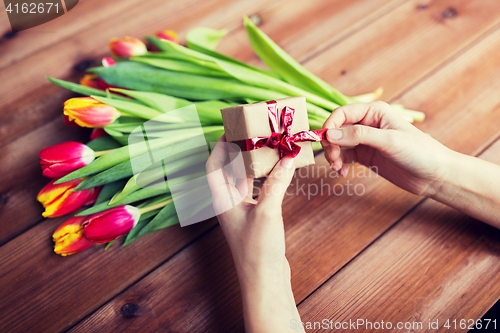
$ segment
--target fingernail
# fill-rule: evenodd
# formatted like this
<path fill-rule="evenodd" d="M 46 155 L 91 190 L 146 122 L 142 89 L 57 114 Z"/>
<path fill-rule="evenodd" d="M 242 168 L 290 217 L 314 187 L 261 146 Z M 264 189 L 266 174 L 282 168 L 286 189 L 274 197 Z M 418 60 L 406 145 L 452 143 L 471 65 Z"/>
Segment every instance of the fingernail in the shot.
<path fill-rule="evenodd" d="M 280 165 L 286 168 L 291 169 L 294 167 L 294 162 L 293 158 L 287 157 L 281 158 Z"/>
<path fill-rule="evenodd" d="M 339 129 L 329 129 L 327 132 L 327 139 L 332 142 L 332 141 L 336 141 L 342 139 L 342 131 Z"/>

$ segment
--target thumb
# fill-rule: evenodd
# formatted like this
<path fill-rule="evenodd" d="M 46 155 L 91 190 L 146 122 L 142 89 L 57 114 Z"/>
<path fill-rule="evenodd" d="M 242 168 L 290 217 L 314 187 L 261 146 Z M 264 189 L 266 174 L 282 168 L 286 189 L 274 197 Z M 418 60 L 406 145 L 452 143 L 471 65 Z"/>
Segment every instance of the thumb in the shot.
<path fill-rule="evenodd" d="M 258 201 L 258 206 L 266 206 L 266 208 L 271 210 L 277 207 L 281 208 L 282 202 L 287 189 L 293 177 L 295 169 L 293 158 L 287 157 L 283 157 L 280 161 L 274 168 L 266 180 L 262 187 L 260 197 Z"/>
<path fill-rule="evenodd" d="M 391 141 L 390 137 L 392 133 L 388 133 L 392 130 L 384 130 L 368 126 L 360 125 L 356 125 L 340 128 L 332 128 L 328 130 L 326 135 L 327 141 L 339 146 L 356 146 L 361 144 L 375 148 L 379 150 L 384 151 L 391 146 Z"/>

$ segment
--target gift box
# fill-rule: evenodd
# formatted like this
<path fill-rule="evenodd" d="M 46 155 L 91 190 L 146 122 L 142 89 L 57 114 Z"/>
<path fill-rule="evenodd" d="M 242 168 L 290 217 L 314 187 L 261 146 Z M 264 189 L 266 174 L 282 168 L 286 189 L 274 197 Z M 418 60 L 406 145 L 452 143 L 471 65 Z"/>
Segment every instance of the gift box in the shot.
<path fill-rule="evenodd" d="M 244 166 L 244 176 L 241 170 L 233 170 L 237 177 L 247 177 L 258 178 L 268 175 L 279 160 L 285 156 L 294 157 L 294 167 L 298 168 L 315 163 L 311 141 L 319 141 L 324 138 L 325 130 L 309 131 L 309 126 L 306 101 L 305 97 L 292 97 L 279 100 L 234 106 L 221 110 L 226 139 L 235 148 L 230 154 L 231 159 L 241 153 Z"/>

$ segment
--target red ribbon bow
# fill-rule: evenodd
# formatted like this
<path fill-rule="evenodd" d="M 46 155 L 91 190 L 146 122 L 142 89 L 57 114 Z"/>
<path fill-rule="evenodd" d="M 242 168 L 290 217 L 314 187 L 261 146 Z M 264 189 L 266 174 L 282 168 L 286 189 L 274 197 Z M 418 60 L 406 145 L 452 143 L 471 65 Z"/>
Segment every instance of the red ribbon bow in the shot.
<path fill-rule="evenodd" d="M 281 114 L 281 124 L 283 129 L 283 133 L 279 133 L 279 119 L 277 101 L 271 101 L 267 103 L 269 120 L 272 133 L 269 137 L 258 137 L 232 142 L 239 146 L 242 151 L 248 151 L 258 149 L 266 146 L 272 149 L 278 149 L 280 154 L 280 158 L 287 156 L 294 158 L 298 155 L 301 149 L 297 142 L 314 141 L 320 141 L 326 139 L 326 129 L 301 131 L 295 134 L 290 134 L 295 110 L 287 106 L 284 107 Z"/>

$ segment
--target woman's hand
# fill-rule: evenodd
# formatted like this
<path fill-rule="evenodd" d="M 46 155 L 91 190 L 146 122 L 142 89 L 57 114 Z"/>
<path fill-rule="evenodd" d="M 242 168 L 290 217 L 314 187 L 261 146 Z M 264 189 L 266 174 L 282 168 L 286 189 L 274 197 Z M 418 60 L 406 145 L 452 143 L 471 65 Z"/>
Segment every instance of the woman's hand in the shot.
<path fill-rule="evenodd" d="M 419 195 L 432 196 L 437 190 L 444 180 L 451 151 L 436 140 L 421 131 L 409 123 L 387 104 L 383 102 L 374 102 L 367 104 L 353 104 L 340 107 L 334 110 L 331 115 L 326 121 L 323 128 L 329 128 L 327 135 L 327 141 L 322 141 L 326 157 L 333 169 L 344 175 L 349 171 L 346 163 L 358 162 L 366 166 L 376 167 L 376 171 L 383 177 L 400 187 L 412 193 Z M 356 146 L 352 149 L 340 150 L 341 146 Z"/>
<path fill-rule="evenodd" d="M 401 188 L 418 195 L 425 195 L 474 217 L 495 227 L 500 229 L 500 166 L 450 150 L 428 135 L 423 133 L 405 120 L 387 104 L 382 102 L 375 102 L 367 104 L 355 104 L 343 106 L 336 109 L 324 124 L 324 128 L 330 128 L 327 132 L 327 141 L 322 142 L 326 157 L 333 169 L 345 175 L 347 171 L 346 163 L 359 162 L 367 166 L 376 166 L 379 174 Z M 340 146 L 355 146 L 354 149 L 340 150 Z"/>
<path fill-rule="evenodd" d="M 233 187 L 233 176 L 231 170 L 227 171 L 226 162 L 228 156 L 227 145 L 224 135 L 216 145 L 207 163 L 207 175 L 212 194 L 214 206 L 221 227 L 231 250 L 242 290 L 243 306 L 247 332 L 281 332 L 291 330 L 291 323 L 300 321 L 291 289 L 289 264 L 285 256 L 285 240 L 281 206 L 284 196 L 293 176 L 295 170 L 292 158 L 283 158 L 275 167 L 263 185 L 257 201 L 252 198 L 253 190 L 253 179 L 236 179 L 236 185 Z"/>

